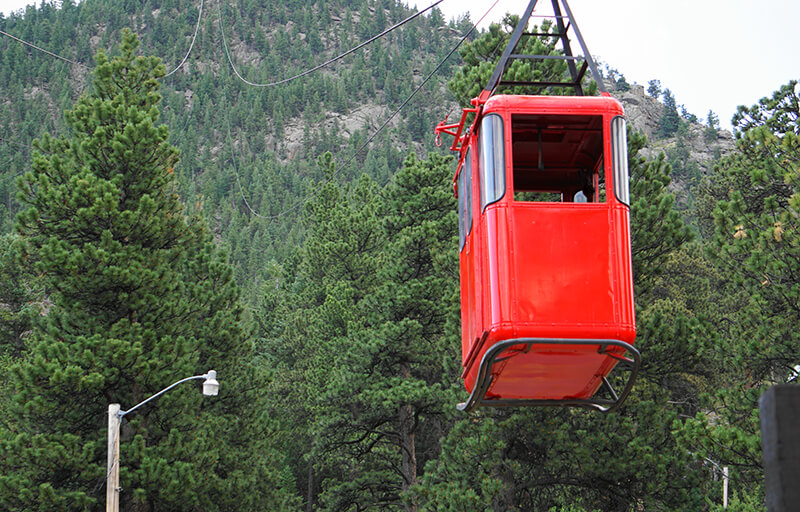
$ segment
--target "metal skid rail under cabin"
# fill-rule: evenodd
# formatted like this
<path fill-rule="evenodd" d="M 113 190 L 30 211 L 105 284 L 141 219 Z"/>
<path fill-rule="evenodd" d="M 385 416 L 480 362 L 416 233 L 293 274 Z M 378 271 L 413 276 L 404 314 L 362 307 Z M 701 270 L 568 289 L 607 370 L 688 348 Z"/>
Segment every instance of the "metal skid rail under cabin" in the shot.
<path fill-rule="evenodd" d="M 575 406 L 607 411 L 620 406 L 630 392 L 641 362 L 634 346 L 635 328 L 631 260 L 626 128 L 622 106 L 606 93 L 599 97 L 494 95 L 482 94 L 464 112 L 458 124 L 440 124 L 435 131 L 455 136 L 451 149 L 460 153 L 455 181 L 459 218 L 463 378 L 471 397 L 458 408 L 468 411 L 478 406 Z M 628 370 L 626 380 L 623 375 L 608 376 L 617 367 Z M 476 117 L 470 127 L 464 125 L 470 113 Z M 612 385 L 618 379 L 621 393 Z"/>

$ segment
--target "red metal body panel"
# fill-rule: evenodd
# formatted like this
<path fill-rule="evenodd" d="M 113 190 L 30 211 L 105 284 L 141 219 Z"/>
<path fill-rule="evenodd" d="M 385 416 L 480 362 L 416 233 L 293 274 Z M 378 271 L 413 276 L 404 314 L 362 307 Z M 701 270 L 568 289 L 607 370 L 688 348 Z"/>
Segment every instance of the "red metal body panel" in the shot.
<path fill-rule="evenodd" d="M 483 354 L 498 341 L 521 338 L 613 339 L 633 344 L 635 333 L 630 243 L 630 208 L 615 197 L 611 159 L 610 122 L 614 117 L 623 115 L 621 104 L 609 97 L 547 97 L 502 95 L 489 98 L 473 126 L 465 136 L 462 155 L 472 159 L 472 191 L 474 219 L 460 256 L 462 323 L 462 361 L 466 388 L 472 390 Z M 501 115 L 505 126 L 511 127 L 513 113 L 539 116 L 582 115 L 602 120 L 602 156 L 605 173 L 606 198 L 604 202 L 531 202 L 514 200 L 514 160 L 511 128 L 504 131 L 506 192 L 502 198 L 481 210 L 480 178 L 478 142 L 480 119 L 490 113 Z M 616 363 L 615 359 L 585 346 L 538 346 L 526 353 L 515 349 L 505 350 L 510 357 L 493 368 L 493 382 L 486 397 L 554 400 L 591 397 Z M 538 145 L 540 154 L 546 147 L 540 132 Z"/>

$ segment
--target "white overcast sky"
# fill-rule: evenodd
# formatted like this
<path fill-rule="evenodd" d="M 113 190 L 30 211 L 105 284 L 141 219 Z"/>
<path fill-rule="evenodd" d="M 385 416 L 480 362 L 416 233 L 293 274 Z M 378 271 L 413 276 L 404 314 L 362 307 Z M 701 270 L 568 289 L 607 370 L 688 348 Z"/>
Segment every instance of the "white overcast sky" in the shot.
<path fill-rule="evenodd" d="M 738 104 L 752 105 L 792 79 L 800 79 L 800 54 L 798 30 L 800 18 L 800 0 L 568 0 L 590 52 L 596 60 L 607 63 L 624 74 L 629 82 L 644 85 L 651 79 L 659 79 L 664 87 L 672 91 L 678 103 L 704 121 L 709 108 L 718 114 L 723 127 L 727 127 Z M 478 21 L 495 0 L 446 0 L 439 5 L 448 20 L 469 11 L 472 22 Z M 528 0 L 500 0 L 486 20 L 498 21 L 505 12 L 522 14 Z M 0 0 L 0 11 L 6 14 L 33 2 L 29 0 Z M 538 0 L 537 12 L 552 13 L 551 0 Z M 408 0 L 409 5 L 422 9 L 431 4 L 434 0 Z"/>

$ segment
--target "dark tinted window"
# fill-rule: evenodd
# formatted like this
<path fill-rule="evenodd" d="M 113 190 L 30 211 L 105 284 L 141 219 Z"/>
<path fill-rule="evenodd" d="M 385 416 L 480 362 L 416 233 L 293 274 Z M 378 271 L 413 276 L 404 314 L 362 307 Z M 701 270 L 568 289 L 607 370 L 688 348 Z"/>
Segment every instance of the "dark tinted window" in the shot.
<path fill-rule="evenodd" d="M 540 115 L 520 115 L 512 115 L 512 148 L 514 195 L 516 201 L 585 202 L 601 202 L 605 200 L 601 190 L 604 183 L 603 168 L 603 131 L 602 116 L 550 114 Z"/>

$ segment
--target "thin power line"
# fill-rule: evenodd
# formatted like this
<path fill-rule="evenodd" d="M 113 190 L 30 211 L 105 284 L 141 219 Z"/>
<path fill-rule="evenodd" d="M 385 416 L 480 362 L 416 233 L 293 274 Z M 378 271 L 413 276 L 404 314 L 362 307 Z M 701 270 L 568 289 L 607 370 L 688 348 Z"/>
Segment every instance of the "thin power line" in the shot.
<path fill-rule="evenodd" d="M 358 155 L 391 121 L 411 100 L 455 52 L 460 46 L 472 33 L 497 4 L 500 0 L 496 0 L 483 15 L 438 64 L 433 71 L 426 76 L 421 83 L 404 101 L 384 122 L 351 156 L 344 164 L 336 166 L 336 170 L 325 180 L 308 195 L 287 209 L 277 214 L 269 216 L 264 216 L 254 211 L 245 197 L 241 183 L 239 179 L 239 175 L 234 162 L 234 168 L 242 197 L 248 210 L 259 218 L 274 220 L 279 218 L 295 210 L 317 195 L 322 189 L 326 185 L 332 181 L 342 170 L 347 168 Z M 228 136 L 231 143 L 231 152 L 235 151 L 231 140 L 230 125 L 228 120 Z"/>
<path fill-rule="evenodd" d="M 507 44 L 507 42 L 502 37 L 498 39 L 498 42 L 486 60 L 491 62 L 498 53 L 499 49 L 504 43 Z M 460 105 L 468 105 L 471 99 L 467 93 L 467 91 L 461 93 L 458 99 Z M 455 108 L 455 107 L 449 109 L 444 117 L 445 122 L 446 121 Z M 490 11 L 494 8 L 494 4 L 490 9 Z M 484 16 L 484 17 L 488 14 L 488 10 Z M 437 146 L 441 142 L 436 142 Z M 474 28 L 478 25 L 476 24 L 473 28 Z"/>
<path fill-rule="evenodd" d="M 5 143 L 17 146 L 24 149 L 31 149 L 30 146 L 13 141 L 4 137 L 0 136 L 0 143 Z"/>
<path fill-rule="evenodd" d="M 194 33 L 189 49 L 187 53 L 177 67 L 164 76 L 163 78 L 167 78 L 181 68 L 188 58 L 192 50 L 199 28 L 202 16 L 204 1 L 205 0 L 201 0 L 200 5 L 197 22 Z"/>
<path fill-rule="evenodd" d="M 259 218 L 269 218 L 262 215 L 253 209 L 245 195 L 236 161 L 235 152 L 235 147 L 232 138 L 231 128 L 227 98 L 224 89 L 223 92 L 223 96 L 225 116 L 227 127 L 227 139 L 231 149 L 231 157 L 238 187 L 241 197 L 247 209 L 255 216 Z"/>
<path fill-rule="evenodd" d="M 1 30 L 0 29 L 0 34 L 4 35 L 13 39 L 23 44 L 28 46 L 64 61 L 69 63 L 83 67 L 87 69 L 89 68 L 87 66 L 79 62 L 66 58 L 44 49 Z"/>
<path fill-rule="evenodd" d="M 88 69 L 88 66 L 76 61 L 63 57 L 17 37 L 10 34 L 4 31 L 0 30 L 0 34 L 4 35 L 30 47 L 66 62 L 83 67 Z M 181 68 L 190 55 L 198 33 L 203 11 L 204 0 L 201 0 L 198 17 L 195 29 L 189 49 L 183 59 L 176 68 L 166 74 L 163 78 L 169 77 Z"/>
<path fill-rule="evenodd" d="M 219 14 L 219 24 L 222 35 L 225 52 L 231 67 L 238 78 L 245 83 L 251 86 L 258 87 L 268 87 L 283 84 L 311 73 L 331 64 L 339 60 L 382 37 L 426 12 L 439 4 L 445 0 L 438 0 L 428 7 L 419 12 L 412 15 L 375 36 L 351 49 L 319 65 L 288 78 L 279 81 L 267 83 L 257 83 L 251 82 L 242 77 L 233 63 L 227 43 L 222 22 L 221 0 L 219 0 L 218 6 Z"/>

